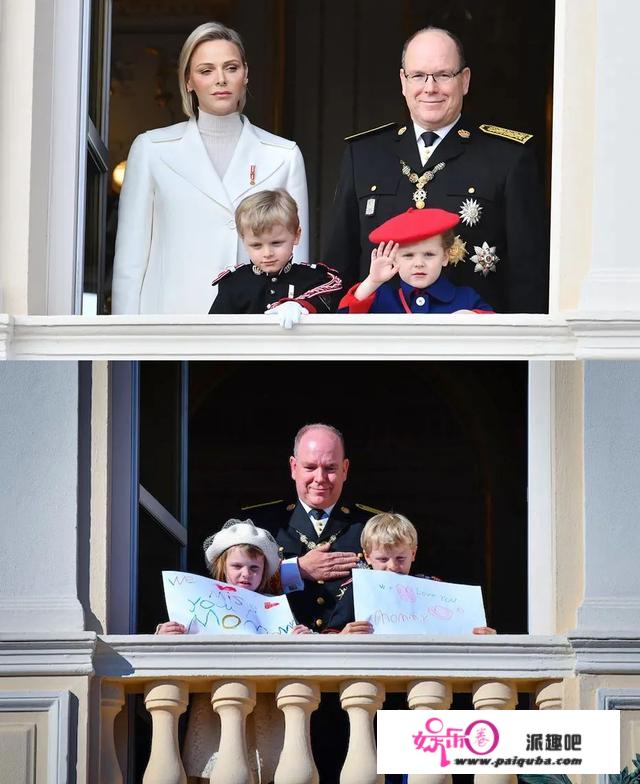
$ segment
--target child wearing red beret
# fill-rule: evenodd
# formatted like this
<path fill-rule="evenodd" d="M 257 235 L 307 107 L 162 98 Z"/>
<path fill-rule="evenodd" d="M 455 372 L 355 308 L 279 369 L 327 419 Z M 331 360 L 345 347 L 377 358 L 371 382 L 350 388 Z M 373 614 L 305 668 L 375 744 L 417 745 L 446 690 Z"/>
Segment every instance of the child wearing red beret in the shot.
<path fill-rule="evenodd" d="M 340 302 L 339 312 L 358 313 L 425 313 L 492 312 L 492 307 L 481 299 L 478 293 L 470 287 L 455 286 L 440 272 L 448 263 L 456 264 L 464 255 L 464 244 L 452 231 L 459 221 L 458 215 L 439 209 L 411 209 L 385 222 L 369 235 L 370 241 L 380 245 L 372 251 L 370 271 L 367 278 L 350 289 Z"/>

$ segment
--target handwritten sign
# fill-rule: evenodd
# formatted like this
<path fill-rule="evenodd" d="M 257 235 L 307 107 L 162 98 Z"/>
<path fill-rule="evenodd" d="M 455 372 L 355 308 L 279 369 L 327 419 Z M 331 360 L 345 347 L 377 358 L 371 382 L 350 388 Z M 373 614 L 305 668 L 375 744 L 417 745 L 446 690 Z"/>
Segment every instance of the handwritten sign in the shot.
<path fill-rule="evenodd" d="M 357 569 L 353 571 L 353 589 L 355 616 L 357 620 L 370 620 L 375 632 L 384 633 L 447 635 L 470 634 L 475 626 L 486 626 L 481 587 L 447 583 L 388 572 Z"/>
<path fill-rule="evenodd" d="M 237 586 L 233 586 L 208 578 L 188 573 L 175 571 L 163 571 L 162 576 L 166 603 L 169 619 L 184 624 L 189 634 L 287 634 L 294 628 L 295 622 L 286 596 L 266 596 Z"/>

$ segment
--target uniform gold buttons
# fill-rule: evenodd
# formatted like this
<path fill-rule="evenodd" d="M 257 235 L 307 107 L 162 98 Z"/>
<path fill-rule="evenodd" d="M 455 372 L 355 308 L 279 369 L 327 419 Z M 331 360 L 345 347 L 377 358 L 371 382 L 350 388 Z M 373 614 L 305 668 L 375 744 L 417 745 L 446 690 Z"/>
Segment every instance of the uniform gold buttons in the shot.
<path fill-rule="evenodd" d="M 468 193 L 472 194 L 475 193 L 475 187 L 472 186 L 468 188 Z"/>
<path fill-rule="evenodd" d="M 277 278 L 276 277 L 272 277 L 271 282 L 275 283 L 277 282 Z"/>
<path fill-rule="evenodd" d="M 325 584 L 323 580 L 317 580 L 317 584 L 319 585 L 323 585 Z"/>
<path fill-rule="evenodd" d="M 322 597 L 317 597 L 317 599 L 316 600 L 318 605 L 324 605 L 325 603 L 325 599 Z"/>
<path fill-rule="evenodd" d="M 319 618 L 320 619 L 316 619 L 315 623 L 316 627 L 320 628 L 321 627 L 323 626 L 324 622 L 323 620 Z"/>
<path fill-rule="evenodd" d="M 377 186 L 376 185 L 372 185 L 370 189 L 372 192 L 377 190 Z"/>

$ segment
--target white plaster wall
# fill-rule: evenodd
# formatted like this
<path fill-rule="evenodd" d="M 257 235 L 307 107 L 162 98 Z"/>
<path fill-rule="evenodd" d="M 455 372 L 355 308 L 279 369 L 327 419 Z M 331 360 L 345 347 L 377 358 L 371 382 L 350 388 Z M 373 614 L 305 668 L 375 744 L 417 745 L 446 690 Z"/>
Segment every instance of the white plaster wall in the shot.
<path fill-rule="evenodd" d="M 635 0 L 597 0 L 597 18 L 595 100 L 595 143 L 593 159 L 594 176 L 593 185 L 592 266 L 582 293 L 581 309 L 588 310 L 639 311 L 640 273 L 635 255 L 629 252 L 629 240 L 637 220 L 637 183 L 640 176 L 640 157 L 620 141 L 640 125 L 640 95 L 638 88 L 640 65 L 637 55 L 637 31 L 640 27 L 640 4 Z"/>
<path fill-rule="evenodd" d="M 555 622 L 554 633 L 565 634 L 576 626 L 577 611 L 584 594 L 584 553 L 583 544 L 584 498 L 583 387 L 583 362 L 560 362 L 553 365 L 555 373 L 555 414 L 553 426 L 554 462 L 554 523 Z M 529 426 L 535 428 L 535 422 Z"/>
<path fill-rule="evenodd" d="M 582 282 L 588 272 L 591 259 L 593 194 L 593 177 L 594 129 L 596 108 L 594 98 L 597 43 L 597 0 L 557 0 L 554 51 L 554 71 L 551 217 L 550 312 L 573 310 L 578 307 Z"/>
<path fill-rule="evenodd" d="M 640 584 L 638 580 L 638 555 L 640 551 L 640 526 L 638 520 L 640 503 L 640 362 L 587 362 L 585 366 L 584 414 L 585 508 L 585 598 L 578 617 L 580 629 L 602 631 L 637 631 L 640 626 Z"/>
<path fill-rule="evenodd" d="M 78 599 L 77 580 L 78 473 L 78 364 L 70 362 L 45 363 L 41 362 L 17 363 L 0 363 L 0 384 L 1 394 L 0 419 L 0 627 L 3 631 L 66 631 L 83 629 L 83 613 Z"/>

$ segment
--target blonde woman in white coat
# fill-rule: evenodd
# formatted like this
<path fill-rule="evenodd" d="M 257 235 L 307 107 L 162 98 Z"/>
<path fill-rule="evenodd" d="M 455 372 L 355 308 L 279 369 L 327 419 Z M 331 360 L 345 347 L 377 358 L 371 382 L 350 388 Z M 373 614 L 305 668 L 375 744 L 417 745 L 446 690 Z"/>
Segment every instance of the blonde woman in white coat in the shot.
<path fill-rule="evenodd" d="M 286 189 L 298 203 L 303 238 L 296 250 L 294 261 L 308 261 L 308 200 L 304 163 L 297 144 L 255 127 L 241 113 L 246 99 L 248 70 L 243 43 L 236 32 L 212 21 L 196 28 L 185 42 L 179 60 L 179 79 L 183 108 L 189 121 L 140 134 L 131 146 L 120 201 L 112 291 L 112 314 L 207 314 L 217 290 L 210 284 L 223 269 L 248 261 L 236 231 L 234 213 L 236 205 L 250 193 L 278 187 Z"/>

